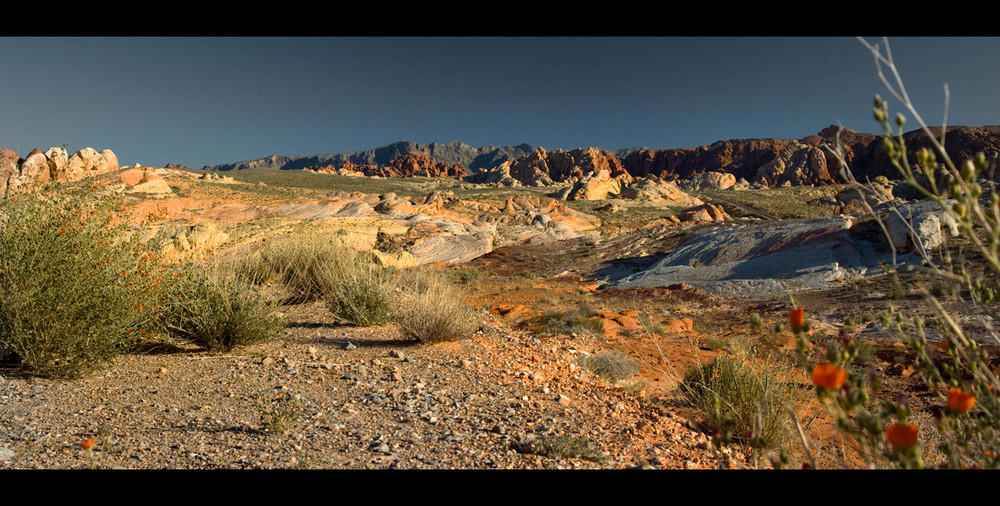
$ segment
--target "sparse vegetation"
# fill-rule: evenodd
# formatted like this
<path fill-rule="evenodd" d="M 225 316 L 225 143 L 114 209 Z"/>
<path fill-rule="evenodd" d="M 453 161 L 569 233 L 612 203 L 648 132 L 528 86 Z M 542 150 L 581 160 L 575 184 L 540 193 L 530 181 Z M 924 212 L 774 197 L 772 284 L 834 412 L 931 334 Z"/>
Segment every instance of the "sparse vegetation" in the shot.
<path fill-rule="evenodd" d="M 361 326 L 380 325 L 390 322 L 395 301 L 398 275 L 394 270 L 378 266 L 360 259 L 355 255 L 347 255 L 328 267 L 323 276 L 326 280 L 322 296 L 328 308 L 337 320 L 342 323 Z"/>
<path fill-rule="evenodd" d="M 417 285 L 402 297 L 396 310 L 395 318 L 406 336 L 427 343 L 447 341 L 455 341 L 467 338 L 474 334 L 478 327 L 474 311 L 465 304 L 461 292 L 434 276 L 425 274 L 419 280 L 411 285 Z"/>
<path fill-rule="evenodd" d="M 595 374 L 611 382 L 618 382 L 630 378 L 639 373 L 639 369 L 638 362 L 630 356 L 618 350 L 581 357 L 579 363 Z"/>
<path fill-rule="evenodd" d="M 547 311 L 538 318 L 539 325 L 542 330 L 551 334 L 566 334 L 583 333 L 599 335 L 603 333 L 603 324 L 600 319 L 594 318 L 595 312 L 584 304 L 571 310 L 566 311 L 556 310 Z"/>
<path fill-rule="evenodd" d="M 551 458 L 580 458 L 593 461 L 601 461 L 606 457 L 595 442 L 587 438 L 570 435 L 544 435 L 536 438 L 532 443 L 534 453 Z"/>
<path fill-rule="evenodd" d="M 282 392 L 262 391 L 254 397 L 255 407 L 257 408 L 261 423 L 273 434 L 281 435 L 286 433 L 298 426 L 304 408 L 302 400 L 292 392 Z"/>

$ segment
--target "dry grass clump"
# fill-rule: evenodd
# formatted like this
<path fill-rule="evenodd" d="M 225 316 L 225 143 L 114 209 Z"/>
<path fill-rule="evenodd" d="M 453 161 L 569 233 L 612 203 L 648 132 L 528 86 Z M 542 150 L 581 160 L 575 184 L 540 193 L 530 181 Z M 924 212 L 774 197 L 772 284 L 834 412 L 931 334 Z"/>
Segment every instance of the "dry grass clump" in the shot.
<path fill-rule="evenodd" d="M 580 458 L 596 462 L 601 462 L 606 459 L 606 455 L 594 441 L 588 438 L 570 435 L 561 435 L 552 434 L 537 437 L 531 444 L 532 450 L 536 454 L 552 458 Z"/>
<path fill-rule="evenodd" d="M 299 425 L 304 406 L 302 400 L 293 392 L 275 393 L 265 390 L 254 397 L 254 403 L 262 423 L 272 434 L 285 434 Z"/>
<path fill-rule="evenodd" d="M 782 446 L 790 434 L 791 422 L 787 409 L 798 412 L 807 400 L 792 380 L 792 369 L 776 361 L 753 358 L 748 355 L 741 356 L 720 352 L 708 363 L 700 363 L 685 375 L 680 387 L 683 398 L 702 413 L 706 425 L 717 434 L 716 440 L 722 442 L 735 442 L 756 448 L 773 448 Z"/>
<path fill-rule="evenodd" d="M 638 362 L 632 357 L 617 350 L 612 352 L 599 354 L 583 357 L 578 362 L 592 372 L 612 382 L 617 382 L 630 378 L 639 373 L 639 369 Z"/>
<path fill-rule="evenodd" d="M 582 305 L 573 309 L 565 311 L 554 310 L 548 311 L 539 317 L 539 323 L 542 330 L 551 334 L 590 334 L 601 335 L 603 331 L 603 324 L 600 319 L 594 317 L 596 313 L 589 307 Z"/>
<path fill-rule="evenodd" d="M 410 281 L 407 285 L 408 291 L 401 299 L 394 318 L 408 337 L 427 343 L 461 340 L 470 337 L 478 328 L 477 319 L 473 310 L 465 304 L 461 292 L 456 286 L 428 273 L 418 273 L 409 275 Z"/>
<path fill-rule="evenodd" d="M 163 326 L 168 335 L 195 343 L 209 350 L 218 351 L 228 351 L 235 347 L 267 341 L 280 335 L 285 326 L 281 318 L 274 313 L 274 309 L 263 296 L 246 284 L 219 272 L 213 272 L 206 266 L 198 267 L 192 266 L 183 283 L 177 283 L 170 292 L 172 301 L 166 306 L 163 317 Z"/>
<path fill-rule="evenodd" d="M 335 282 L 334 271 L 338 267 L 351 261 L 353 256 L 350 250 L 337 241 L 312 240 L 296 241 L 287 240 L 274 243 L 262 248 L 259 252 L 248 256 L 239 269 L 240 274 L 248 279 L 262 281 L 274 279 L 279 281 L 288 292 L 287 302 L 292 303 L 310 302 L 322 298 Z"/>
<path fill-rule="evenodd" d="M 359 258 L 355 255 L 348 255 L 327 267 L 328 271 L 323 276 L 324 289 L 321 296 L 336 320 L 346 324 L 366 326 L 390 323 L 395 301 L 398 276 L 395 270 L 379 266 Z"/>

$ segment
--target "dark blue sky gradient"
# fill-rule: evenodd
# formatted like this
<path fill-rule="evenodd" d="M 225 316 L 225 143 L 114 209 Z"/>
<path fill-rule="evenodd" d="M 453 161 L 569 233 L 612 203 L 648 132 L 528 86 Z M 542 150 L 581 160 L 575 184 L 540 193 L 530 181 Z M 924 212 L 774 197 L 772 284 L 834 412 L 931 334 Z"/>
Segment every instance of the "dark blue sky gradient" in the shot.
<path fill-rule="evenodd" d="M 604 149 L 693 147 L 731 138 L 802 138 L 836 122 L 859 131 L 876 132 L 877 126 L 870 116 L 873 95 L 887 96 L 868 51 L 854 37 L 772 38 L 219 38 L 0 38 L 0 66 L 9 72 L 0 84 L 0 145 L 25 155 L 33 148 L 67 144 L 70 152 L 85 147 L 113 149 L 122 164 L 164 165 L 173 161 L 193 168 L 278 154 L 299 155 L 365 150 L 404 139 L 421 143 L 459 141 L 475 146 L 529 143 L 549 149 L 596 146 Z M 943 83 L 948 82 L 951 94 L 949 125 L 1000 124 L 1000 38 L 892 38 L 892 50 L 911 96 L 927 122 L 940 125 L 943 111 Z"/>

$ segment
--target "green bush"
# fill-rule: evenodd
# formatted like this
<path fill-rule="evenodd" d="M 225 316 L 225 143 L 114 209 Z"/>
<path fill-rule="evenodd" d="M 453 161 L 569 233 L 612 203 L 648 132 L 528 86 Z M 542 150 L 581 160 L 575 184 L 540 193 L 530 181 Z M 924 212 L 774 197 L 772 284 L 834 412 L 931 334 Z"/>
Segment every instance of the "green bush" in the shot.
<path fill-rule="evenodd" d="M 231 278 L 208 272 L 206 267 L 191 267 L 185 282 L 176 284 L 171 290 L 172 300 L 166 307 L 163 318 L 165 329 L 170 336 L 192 342 L 212 351 L 228 351 L 235 347 L 267 341 L 280 335 L 285 325 L 262 296 L 245 284 Z"/>
<path fill-rule="evenodd" d="M 412 287 L 401 300 L 394 317 L 407 337 L 427 343 L 461 340 L 470 337 L 478 328 L 473 310 L 464 303 L 461 293 L 456 287 L 430 275 L 425 275 L 407 286 Z"/>
<path fill-rule="evenodd" d="M 136 233 L 130 233 L 113 219 L 114 203 L 99 199 L 88 201 L 73 196 L 43 197 L 26 195 L 9 198 L 0 205 L 0 356 L 12 357 L 25 369 L 35 374 L 56 377 L 78 377 L 105 366 L 121 353 L 130 350 L 147 331 L 151 316 L 159 302 L 159 295 L 165 267 L 135 239 Z"/>

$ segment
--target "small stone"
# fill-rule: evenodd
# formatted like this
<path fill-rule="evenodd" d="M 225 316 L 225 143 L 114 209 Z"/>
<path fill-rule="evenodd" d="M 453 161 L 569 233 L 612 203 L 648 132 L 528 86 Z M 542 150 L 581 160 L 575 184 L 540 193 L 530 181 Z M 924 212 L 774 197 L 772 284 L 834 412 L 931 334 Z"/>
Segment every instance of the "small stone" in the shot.
<path fill-rule="evenodd" d="M 570 398 L 564 395 L 560 394 L 557 400 L 560 404 L 568 404 L 571 402 Z"/>
<path fill-rule="evenodd" d="M 261 361 L 261 365 L 267 367 L 272 365 L 276 362 L 275 361 L 272 357 L 266 357 Z M 165 372 L 165 369 L 161 368 L 161 372 Z"/>
<path fill-rule="evenodd" d="M 342 349 L 347 350 L 353 350 L 357 348 L 357 346 L 349 342 L 345 342 L 342 346 Z"/>
<path fill-rule="evenodd" d="M 401 359 L 405 359 L 406 358 L 405 354 L 402 351 L 395 349 L 389 351 L 389 356 L 395 358 Z"/>
<path fill-rule="evenodd" d="M 6 461 L 12 459 L 15 455 L 14 451 L 8 448 L 4 447 L 0 447 L 0 462 Z"/>
<path fill-rule="evenodd" d="M 300 369 L 292 367 L 294 368 L 289 368 L 286 372 L 286 374 L 291 375 L 297 375 L 299 372 L 299 370 Z"/>

